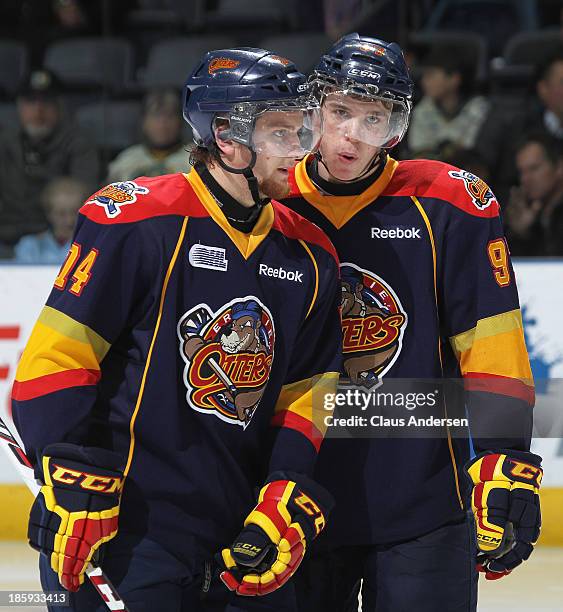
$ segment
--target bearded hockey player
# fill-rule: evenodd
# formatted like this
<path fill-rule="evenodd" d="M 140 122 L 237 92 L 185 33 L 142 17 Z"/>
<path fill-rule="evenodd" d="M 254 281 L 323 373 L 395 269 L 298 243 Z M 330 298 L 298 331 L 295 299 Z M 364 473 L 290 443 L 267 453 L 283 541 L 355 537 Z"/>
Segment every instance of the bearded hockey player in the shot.
<path fill-rule="evenodd" d="M 424 612 L 476 610 L 477 564 L 490 580 L 506 575 L 531 554 L 540 526 L 538 489 L 541 477 L 540 457 L 529 452 L 534 394 L 514 275 L 502 229 L 498 203 L 488 186 L 473 174 L 436 161 L 394 161 L 387 152 L 403 138 L 408 124 L 413 86 L 399 45 L 350 33 L 337 42 L 321 60 L 310 80 L 322 105 L 323 135 L 319 151 L 299 163 L 290 179 L 293 197 L 285 202 L 326 231 L 336 248 L 342 265 L 343 362 L 341 384 L 381 390 L 396 380 L 461 378 L 472 438 L 452 438 L 448 430 L 427 438 L 326 439 L 317 464 L 317 479 L 334 494 L 336 505 L 328 529 L 315 544 L 316 553 L 297 574 L 302 611 L 356 610 L 359 584 L 363 578 L 362 603 L 364 612 L 416 611 Z M 440 400 L 438 416 L 446 416 L 453 405 L 444 392 Z"/>
<path fill-rule="evenodd" d="M 319 229 L 271 198 L 288 192 L 288 168 L 317 145 L 319 138 L 319 104 L 306 95 L 306 79 L 289 60 L 260 49 L 216 50 L 205 55 L 186 82 L 183 114 L 192 127 L 197 145 L 192 172 L 111 184 L 90 197 L 81 210 L 71 249 L 23 353 L 13 390 L 13 418 L 43 486 L 31 509 L 29 543 L 41 553 L 41 578 L 45 590 L 69 589 L 73 611 L 106 609 L 89 583 L 83 584 L 85 565 L 100 548 L 103 568 L 131 610 L 295 610 L 293 584 L 276 591 L 295 572 L 311 540 L 322 530 L 333 500 L 311 477 L 323 433 L 313 415 L 313 394 L 336 387 L 340 346 L 338 262 L 332 245 Z M 219 566 L 220 579 L 211 579 L 213 558 Z"/>

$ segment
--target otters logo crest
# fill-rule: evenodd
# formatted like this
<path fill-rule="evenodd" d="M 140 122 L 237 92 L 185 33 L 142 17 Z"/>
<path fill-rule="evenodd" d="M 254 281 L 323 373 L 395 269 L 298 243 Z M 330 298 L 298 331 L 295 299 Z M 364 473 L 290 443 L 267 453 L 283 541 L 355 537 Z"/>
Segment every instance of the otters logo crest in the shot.
<path fill-rule="evenodd" d="M 384 56 L 386 52 L 384 48 L 373 44 L 363 44 L 359 46 L 362 50 L 373 53 L 378 56 Z"/>
<path fill-rule="evenodd" d="M 362 385 L 369 388 L 379 386 L 385 373 L 389 370 L 400 354 L 405 329 L 407 325 L 407 315 L 394 291 L 378 276 L 351 263 L 342 263 L 341 268 L 342 294 L 343 360 L 344 380 L 340 382 L 345 384 Z"/>
<path fill-rule="evenodd" d="M 228 58 L 217 57 L 213 59 L 208 66 L 208 70 L 209 74 L 215 74 L 219 70 L 232 70 L 238 67 L 241 61 Z"/>
<path fill-rule="evenodd" d="M 93 195 L 85 204 L 94 204 L 104 208 L 108 218 L 113 218 L 117 216 L 121 213 L 121 206 L 133 203 L 137 201 L 137 195 L 144 195 L 149 193 L 149 189 L 143 186 L 139 186 L 135 181 L 125 181 L 112 183 L 104 187 Z"/>
<path fill-rule="evenodd" d="M 488 185 L 482 179 L 468 171 L 462 170 L 458 171 L 449 171 L 448 174 L 452 178 L 464 181 L 466 191 L 467 191 L 471 198 L 473 203 L 477 209 L 482 210 L 486 209 L 494 202 L 496 202 L 496 198 Z"/>
<path fill-rule="evenodd" d="M 270 56 L 270 59 L 282 63 L 282 65 L 286 66 L 290 64 L 292 62 L 288 59 L 277 55 L 274 55 Z"/>
<path fill-rule="evenodd" d="M 215 312 L 206 304 L 199 304 L 184 314 L 178 323 L 177 330 L 180 346 L 180 352 L 186 364 L 184 369 L 183 380 L 187 388 L 187 402 L 194 410 L 206 414 L 212 414 L 224 421 L 247 428 L 264 392 L 270 373 L 274 354 L 275 334 L 273 318 L 267 308 L 253 295 L 231 301 Z"/>

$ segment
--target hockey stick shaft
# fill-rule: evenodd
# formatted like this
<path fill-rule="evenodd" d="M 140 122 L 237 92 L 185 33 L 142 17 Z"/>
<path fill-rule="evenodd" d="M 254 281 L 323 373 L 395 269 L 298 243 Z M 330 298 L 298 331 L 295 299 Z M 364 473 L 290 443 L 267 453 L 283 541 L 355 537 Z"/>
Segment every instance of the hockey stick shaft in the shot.
<path fill-rule="evenodd" d="M 27 457 L 20 443 L 12 433 L 3 419 L 0 416 L 0 444 L 32 493 L 35 497 L 39 493 L 41 486 L 34 478 L 33 468 Z M 87 565 L 86 574 L 104 602 L 110 610 L 117 611 L 129 612 L 125 604 L 110 581 L 100 568 L 92 562 Z"/>
<path fill-rule="evenodd" d="M 207 362 L 211 368 L 224 385 L 234 398 L 237 394 L 238 390 L 230 378 L 217 362 L 216 362 L 214 358 L 210 357 L 207 360 Z"/>

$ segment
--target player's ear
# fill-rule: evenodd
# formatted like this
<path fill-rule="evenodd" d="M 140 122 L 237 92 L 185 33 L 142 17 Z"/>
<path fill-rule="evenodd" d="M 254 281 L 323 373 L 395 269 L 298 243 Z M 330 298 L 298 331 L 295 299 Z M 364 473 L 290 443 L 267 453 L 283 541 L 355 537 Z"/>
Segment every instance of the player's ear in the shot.
<path fill-rule="evenodd" d="M 231 157 L 235 154 L 236 148 L 238 143 L 234 142 L 227 137 L 228 127 L 227 125 L 222 125 L 214 127 L 215 138 L 217 146 L 222 154 L 223 154 L 227 157 Z"/>

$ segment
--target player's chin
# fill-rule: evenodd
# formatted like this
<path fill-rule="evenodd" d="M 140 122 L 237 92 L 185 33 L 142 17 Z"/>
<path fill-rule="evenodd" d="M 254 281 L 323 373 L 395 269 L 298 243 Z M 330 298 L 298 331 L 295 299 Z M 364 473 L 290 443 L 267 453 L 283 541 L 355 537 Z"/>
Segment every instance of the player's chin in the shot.
<path fill-rule="evenodd" d="M 350 164 L 343 164 L 337 162 L 330 167 L 329 165 L 330 174 L 338 180 L 345 181 L 353 181 L 361 172 L 360 168 L 360 164 L 356 163 Z"/>
<path fill-rule="evenodd" d="M 289 194 L 288 171 L 287 169 L 277 169 L 270 177 L 261 181 L 260 188 L 261 192 L 267 197 L 278 200 L 287 197 Z"/>

